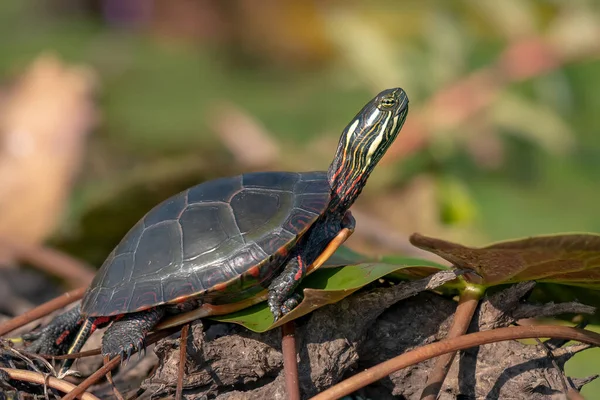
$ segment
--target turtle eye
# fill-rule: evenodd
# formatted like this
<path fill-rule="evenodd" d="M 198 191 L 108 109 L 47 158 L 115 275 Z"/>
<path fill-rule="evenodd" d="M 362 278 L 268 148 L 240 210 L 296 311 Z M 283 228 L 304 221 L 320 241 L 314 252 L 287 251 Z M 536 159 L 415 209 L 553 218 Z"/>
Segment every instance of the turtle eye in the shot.
<path fill-rule="evenodd" d="M 386 97 L 381 100 L 381 106 L 388 108 L 394 107 L 396 104 L 396 99 L 393 97 Z"/>

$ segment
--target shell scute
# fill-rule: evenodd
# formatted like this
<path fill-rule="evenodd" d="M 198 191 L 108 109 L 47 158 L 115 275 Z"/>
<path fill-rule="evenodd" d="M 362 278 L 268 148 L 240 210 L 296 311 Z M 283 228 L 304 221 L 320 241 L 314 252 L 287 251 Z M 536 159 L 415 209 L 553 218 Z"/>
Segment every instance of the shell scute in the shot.
<path fill-rule="evenodd" d="M 168 199 L 154 208 L 130 230 L 100 268 L 82 302 L 82 314 L 90 316 L 109 316 L 137 311 L 163 304 L 171 304 L 192 296 L 202 296 L 205 300 L 227 302 L 264 289 L 265 282 L 276 275 L 296 241 L 317 219 L 325 210 L 331 197 L 326 172 L 289 173 L 285 172 L 263 172 L 213 180 L 190 188 Z"/>

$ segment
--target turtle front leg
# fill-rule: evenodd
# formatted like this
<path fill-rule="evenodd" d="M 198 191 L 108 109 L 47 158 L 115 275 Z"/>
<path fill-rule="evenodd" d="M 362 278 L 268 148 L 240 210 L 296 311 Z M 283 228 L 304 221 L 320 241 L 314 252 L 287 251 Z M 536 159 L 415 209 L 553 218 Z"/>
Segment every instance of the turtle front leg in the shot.
<path fill-rule="evenodd" d="M 302 301 L 302 295 L 293 292 L 305 275 L 320 267 L 348 238 L 355 230 L 355 220 L 350 211 L 347 211 L 342 219 L 340 229 L 336 229 L 335 224 L 326 221 L 313 229 L 313 233 L 306 243 L 297 247 L 284 269 L 270 284 L 267 303 L 274 317 L 275 322 L 294 308 Z M 327 244 L 323 245 L 324 240 Z"/>
<path fill-rule="evenodd" d="M 157 307 L 148 310 L 124 315 L 121 319 L 113 322 L 106 331 L 103 336 L 101 349 L 102 355 L 112 358 L 120 354 L 123 362 L 129 358 L 133 352 L 142 350 L 144 347 L 144 340 L 149 331 L 164 317 L 165 313 L 164 307 Z"/>
<path fill-rule="evenodd" d="M 267 303 L 274 317 L 274 323 L 293 308 L 299 303 L 298 298 L 294 296 L 294 290 L 298 285 L 306 273 L 308 265 L 303 254 L 294 254 L 281 273 L 273 280 L 269 286 L 269 291 Z"/>

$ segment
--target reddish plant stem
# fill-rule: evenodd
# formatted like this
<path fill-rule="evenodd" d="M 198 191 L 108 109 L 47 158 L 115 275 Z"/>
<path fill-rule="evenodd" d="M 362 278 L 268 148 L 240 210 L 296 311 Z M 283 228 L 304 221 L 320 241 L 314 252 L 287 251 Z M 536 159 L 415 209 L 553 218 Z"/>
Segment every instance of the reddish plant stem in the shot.
<path fill-rule="evenodd" d="M 455 312 L 452 325 L 447 335 L 446 339 L 451 339 L 465 334 L 466 333 L 478 304 L 483 294 L 483 289 L 475 288 L 471 286 L 467 286 L 460 295 L 459 303 Z M 426 385 L 421 396 L 421 400 L 436 400 L 455 357 L 457 352 L 449 352 L 437 358 L 432 372 L 428 377 Z"/>
<path fill-rule="evenodd" d="M 300 400 L 300 394 L 298 376 L 297 355 L 296 351 L 295 330 L 295 321 L 289 321 L 282 326 L 282 348 L 284 367 L 285 384 L 287 396 L 287 399 L 292 400 Z"/>
<path fill-rule="evenodd" d="M 117 400 L 124 400 L 123 396 L 121 394 L 117 388 L 112 377 L 112 371 L 108 371 L 105 376 L 107 380 L 107 382 L 111 385 L 113 392 L 114 395 Z M 103 363 L 105 364 L 109 362 L 110 360 L 108 356 L 103 356 Z"/>
<path fill-rule="evenodd" d="M 86 390 L 109 372 L 116 368 L 121 360 L 121 356 L 116 356 L 111 360 L 83 381 L 66 395 L 64 396 L 62 400 L 72 400 L 83 394 Z"/>
<path fill-rule="evenodd" d="M 81 352 L 62 355 L 56 355 L 40 354 L 40 356 L 48 360 L 56 360 L 75 359 L 89 357 L 102 354 L 99 347 L 95 349 L 89 350 Z"/>
<path fill-rule="evenodd" d="M 519 339 L 541 338 L 558 338 L 578 341 L 584 343 L 600 346 L 600 334 L 593 332 L 575 328 L 560 326 L 537 325 L 539 326 L 530 326 L 506 327 L 487 331 L 477 332 L 425 345 L 377 365 L 353 376 L 314 396 L 311 400 L 328 400 L 339 399 L 383 378 L 396 371 L 418 363 L 447 353 L 496 342 Z"/>
<path fill-rule="evenodd" d="M 185 372 L 185 366 L 187 358 L 187 341 L 189 332 L 189 328 L 190 324 L 188 323 L 183 326 L 181 330 L 180 342 L 179 355 L 180 355 L 179 359 L 178 374 L 176 391 L 175 400 L 182 400 L 183 383 L 183 379 Z"/>
<path fill-rule="evenodd" d="M 39 306 L 0 325 L 0 337 L 31 322 L 36 320 L 72 303 L 81 299 L 87 287 L 82 287 L 68 292 Z"/>
<path fill-rule="evenodd" d="M 63 400 L 72 400 L 83 393 L 100 379 L 114 369 L 118 364 L 120 360 L 120 356 L 117 356 L 104 364 L 104 366 L 95 372 L 83 381 L 76 387 L 68 395 L 63 398 Z M 148 346 L 172 334 L 178 330 L 174 328 L 169 328 L 149 335 L 145 342 L 145 346 Z M 88 355 L 100 354 L 100 349 L 97 349 L 84 352 Z M 74 353 L 68 356 L 59 356 L 62 358 L 74 358 L 77 354 Z M 59 357 L 53 357 L 58 359 Z M 88 354 L 93 353 L 95 354 Z"/>

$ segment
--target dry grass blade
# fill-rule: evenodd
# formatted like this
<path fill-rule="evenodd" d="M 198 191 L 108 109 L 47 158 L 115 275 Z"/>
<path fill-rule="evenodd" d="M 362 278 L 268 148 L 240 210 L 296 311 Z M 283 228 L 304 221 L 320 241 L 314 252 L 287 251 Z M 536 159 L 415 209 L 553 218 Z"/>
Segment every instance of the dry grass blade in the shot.
<path fill-rule="evenodd" d="M 33 360 L 34 359 L 41 363 L 46 367 L 46 371 L 51 371 L 52 375 L 56 375 L 54 370 L 51 364 L 45 359 L 39 355 L 16 350 L 11 346 L 0 340 L 0 345 L 1 349 L 7 353 L 10 353 L 11 356 L 17 358 L 26 363 L 29 368 L 30 369 L 41 374 L 45 373 L 37 367 Z"/>
<path fill-rule="evenodd" d="M 106 361 L 104 366 L 83 381 L 76 387 L 72 385 L 64 399 L 74 399 L 82 394 L 92 385 L 104 376 L 108 376 L 110 372 L 117 366 L 121 357 L 117 357 L 107 362 Z M 148 346 L 176 332 L 178 330 L 174 328 L 170 328 L 150 334 L 145 341 L 145 346 Z M 43 358 L 56 359 L 62 359 L 86 357 L 100 354 L 100 349 L 95 349 L 84 352 L 61 356 L 44 355 Z"/>
<path fill-rule="evenodd" d="M 300 400 L 300 395 L 298 375 L 295 334 L 295 321 L 289 321 L 282 326 L 282 349 L 284 366 L 285 384 L 287 396 L 288 400 Z"/>
<path fill-rule="evenodd" d="M 460 295 L 459 303 L 454 315 L 454 320 L 446 338 L 447 339 L 458 337 L 465 334 L 469 326 L 480 299 L 484 291 L 467 287 Z M 451 352 L 438 357 L 432 372 L 428 377 L 426 386 L 423 391 L 421 397 L 422 400 L 436 400 L 457 352 Z"/>
<path fill-rule="evenodd" d="M 0 337 L 31 322 L 36 320 L 72 303 L 82 298 L 84 293 L 85 293 L 86 287 L 81 287 L 81 288 L 70 291 L 35 308 L 0 325 Z"/>
<path fill-rule="evenodd" d="M 175 399 L 178 400 L 182 400 L 183 380 L 185 372 L 185 367 L 187 356 L 187 343 L 189 331 L 190 323 L 183 325 L 181 332 L 179 353 L 180 353 L 177 383 Z"/>
<path fill-rule="evenodd" d="M 48 377 L 42 374 L 36 372 L 23 370 L 19 370 L 7 368 L 0 368 L 0 369 L 8 374 L 11 379 L 43 385 L 47 384 L 51 388 L 58 390 L 64 393 L 71 393 L 75 389 L 75 385 L 60 379 L 53 377 Z M 81 397 L 84 400 L 100 400 L 95 396 L 85 392 Z"/>
<path fill-rule="evenodd" d="M 398 370 L 444 354 L 486 344 L 508 340 L 537 338 L 541 337 L 560 338 L 579 341 L 600 347 L 600 334 L 574 328 L 559 326 L 549 326 L 539 325 L 537 326 L 524 326 L 500 328 L 492 330 L 468 334 L 426 345 L 405 353 L 355 375 L 314 396 L 311 400 L 331 400 L 340 398 L 381 379 Z"/>

